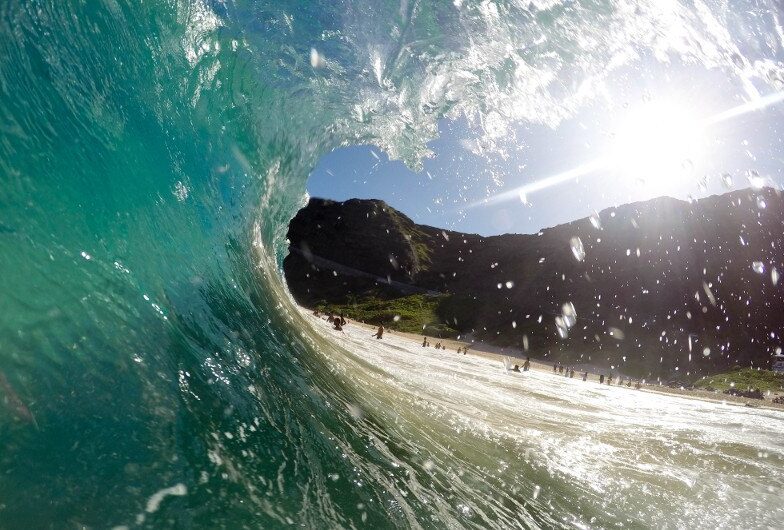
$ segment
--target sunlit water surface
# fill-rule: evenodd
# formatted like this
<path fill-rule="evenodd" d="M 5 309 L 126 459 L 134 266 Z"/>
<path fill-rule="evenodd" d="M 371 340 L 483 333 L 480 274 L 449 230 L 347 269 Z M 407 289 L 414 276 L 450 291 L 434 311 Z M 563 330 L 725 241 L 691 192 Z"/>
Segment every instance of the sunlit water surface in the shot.
<path fill-rule="evenodd" d="M 341 334 L 320 318 L 305 316 L 324 337 L 348 351 L 345 359 L 335 353 L 333 368 L 353 380 L 372 404 L 372 417 L 404 435 L 426 440 L 417 454 L 420 469 L 411 471 L 441 483 L 445 515 L 494 520 L 496 515 L 535 524 L 530 514 L 550 514 L 542 522 L 577 526 L 736 527 L 776 527 L 784 521 L 784 508 L 778 503 L 784 486 L 784 413 L 607 386 L 539 371 L 508 373 L 500 361 L 422 346 L 389 332 L 380 341 L 366 328 L 348 325 Z M 364 403 L 348 404 L 354 415 L 362 418 Z M 492 487 L 497 488 L 489 501 L 481 501 Z"/>

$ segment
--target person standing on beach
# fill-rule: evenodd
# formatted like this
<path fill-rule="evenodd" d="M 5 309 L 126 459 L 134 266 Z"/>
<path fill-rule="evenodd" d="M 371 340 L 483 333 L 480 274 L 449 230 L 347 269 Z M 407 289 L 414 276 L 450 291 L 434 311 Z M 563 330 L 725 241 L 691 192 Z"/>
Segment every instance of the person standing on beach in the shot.
<path fill-rule="evenodd" d="M 605 376 L 604 374 L 600 374 L 599 379 L 599 384 L 603 384 L 604 382 Z"/>
<path fill-rule="evenodd" d="M 530 357 L 527 357 L 525 362 L 523 366 L 523 371 L 529 371 L 530 367 Z"/>
<path fill-rule="evenodd" d="M 582 381 L 584 382 L 587 381 L 588 373 L 588 371 L 585 371 L 583 375 Z"/>
<path fill-rule="evenodd" d="M 424 339 L 423 340 L 422 347 L 426 347 L 427 345 L 427 340 L 426 336 L 422 338 Z"/>
<path fill-rule="evenodd" d="M 379 325 L 376 335 L 376 339 L 382 339 L 384 331 L 384 329 L 383 325 Z"/>
<path fill-rule="evenodd" d="M 556 373 L 557 369 L 557 364 L 554 363 L 553 366 L 553 373 Z"/>

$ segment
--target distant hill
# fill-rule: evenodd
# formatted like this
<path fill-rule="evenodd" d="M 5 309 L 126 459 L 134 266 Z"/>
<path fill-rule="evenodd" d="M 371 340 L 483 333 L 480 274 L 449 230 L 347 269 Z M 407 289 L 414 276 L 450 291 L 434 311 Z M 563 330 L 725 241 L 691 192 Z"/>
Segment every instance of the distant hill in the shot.
<path fill-rule="evenodd" d="M 284 262 L 285 277 L 295 299 L 304 306 L 339 305 L 350 314 L 352 307 L 413 296 L 432 301 L 432 311 L 444 332 L 450 330 L 500 345 L 527 347 L 534 356 L 613 367 L 631 375 L 668 378 L 714 372 L 738 366 L 767 368 L 784 332 L 784 306 L 778 272 L 784 273 L 784 199 L 776 189 L 743 190 L 690 202 L 665 197 L 608 209 L 594 216 L 544 230 L 534 235 L 511 234 L 487 237 L 419 225 L 378 199 L 337 202 L 313 198 L 289 224 L 290 251 Z"/>

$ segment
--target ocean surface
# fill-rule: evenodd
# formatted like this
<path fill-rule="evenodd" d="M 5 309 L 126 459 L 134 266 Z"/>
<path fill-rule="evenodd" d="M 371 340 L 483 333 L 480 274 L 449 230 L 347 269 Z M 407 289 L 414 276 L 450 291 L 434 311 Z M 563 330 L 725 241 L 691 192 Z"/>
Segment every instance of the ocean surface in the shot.
<path fill-rule="evenodd" d="M 599 95 L 604 78 L 643 56 L 719 69 L 754 86 L 782 90 L 782 9 L 778 0 L 656 2 L 627 0 L 149 1 L 6 0 L 0 3 L 0 528 L 305 528 L 727 527 L 783 526 L 784 455 L 782 414 L 596 387 L 535 375 L 511 378 L 485 360 L 420 357 L 392 339 L 380 345 L 351 333 L 334 341 L 294 308 L 279 273 L 288 221 L 305 200 L 305 181 L 319 156 L 343 145 L 372 143 L 417 169 L 442 118 L 463 118 L 483 131 L 481 149 L 492 150 L 514 122 L 557 123 Z"/>
<path fill-rule="evenodd" d="M 508 372 L 502 361 L 430 348 L 388 332 L 380 341 L 366 328 L 350 324 L 338 333 L 324 320 L 305 315 L 324 339 L 350 352 L 344 356 L 329 354 L 331 372 L 349 377 L 357 388 L 358 404 L 347 404 L 355 419 L 363 420 L 366 406 L 375 421 L 398 433 L 410 446 L 407 460 L 390 454 L 390 465 L 399 479 L 398 494 L 443 508 L 437 523 L 448 527 L 609 527 L 710 528 L 735 527 L 762 528 L 779 526 L 784 510 L 776 504 L 784 485 L 784 412 L 741 407 L 582 381 L 578 373 L 574 379 L 544 371 Z"/>

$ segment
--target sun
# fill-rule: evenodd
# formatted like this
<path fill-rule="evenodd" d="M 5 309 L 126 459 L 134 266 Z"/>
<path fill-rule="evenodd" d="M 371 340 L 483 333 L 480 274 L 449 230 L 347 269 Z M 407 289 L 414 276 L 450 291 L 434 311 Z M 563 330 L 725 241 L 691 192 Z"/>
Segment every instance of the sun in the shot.
<path fill-rule="evenodd" d="M 704 127 L 691 109 L 673 102 L 651 102 L 634 109 L 621 118 L 615 130 L 614 139 L 608 159 L 608 165 L 619 177 L 638 180 L 660 191 L 666 191 L 678 185 L 691 172 L 702 155 L 704 147 Z"/>

